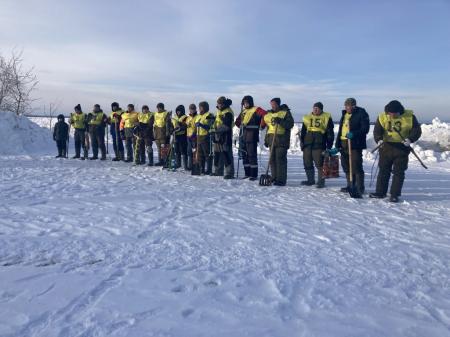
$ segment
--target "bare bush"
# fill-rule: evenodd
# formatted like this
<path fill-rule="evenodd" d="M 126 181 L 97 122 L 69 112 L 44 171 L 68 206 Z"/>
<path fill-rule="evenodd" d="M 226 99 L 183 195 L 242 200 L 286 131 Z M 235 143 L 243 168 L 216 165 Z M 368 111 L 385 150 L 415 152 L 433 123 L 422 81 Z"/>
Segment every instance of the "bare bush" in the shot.
<path fill-rule="evenodd" d="M 0 56 L 0 111 L 11 111 L 18 115 L 25 113 L 29 109 L 34 100 L 32 97 L 32 92 L 36 89 L 38 82 L 37 77 L 34 72 L 34 68 L 25 69 L 23 63 L 22 52 L 17 52 L 13 51 L 9 59 L 1 55 Z"/>

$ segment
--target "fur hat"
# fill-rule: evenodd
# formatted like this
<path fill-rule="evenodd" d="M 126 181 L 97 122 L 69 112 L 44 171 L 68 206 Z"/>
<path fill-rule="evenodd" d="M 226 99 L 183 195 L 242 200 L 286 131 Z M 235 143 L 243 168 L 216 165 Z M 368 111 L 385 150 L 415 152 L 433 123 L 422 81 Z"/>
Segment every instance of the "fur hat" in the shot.
<path fill-rule="evenodd" d="M 386 113 L 396 113 L 403 114 L 405 110 L 403 106 L 399 101 L 395 100 L 393 100 L 386 105 L 384 110 L 385 110 Z"/>

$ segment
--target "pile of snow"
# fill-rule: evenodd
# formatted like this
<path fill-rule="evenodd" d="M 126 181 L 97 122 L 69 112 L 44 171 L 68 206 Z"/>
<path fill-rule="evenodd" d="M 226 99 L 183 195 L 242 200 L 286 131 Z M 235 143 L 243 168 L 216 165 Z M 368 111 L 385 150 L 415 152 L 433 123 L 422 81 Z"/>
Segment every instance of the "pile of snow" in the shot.
<path fill-rule="evenodd" d="M 0 155 L 27 155 L 33 153 L 48 153 L 50 149 L 54 150 L 55 146 L 53 141 L 51 132 L 48 128 L 44 128 L 34 123 L 24 116 L 18 116 L 10 112 L 0 112 Z"/>

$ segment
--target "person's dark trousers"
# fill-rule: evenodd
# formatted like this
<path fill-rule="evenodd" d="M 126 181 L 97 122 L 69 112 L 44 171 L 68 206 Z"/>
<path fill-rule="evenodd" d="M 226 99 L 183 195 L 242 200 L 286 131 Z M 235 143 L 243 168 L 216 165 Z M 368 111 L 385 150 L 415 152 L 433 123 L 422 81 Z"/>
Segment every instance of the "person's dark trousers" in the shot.
<path fill-rule="evenodd" d="M 113 142 L 113 147 L 116 159 L 117 158 L 123 159 L 124 158 L 119 158 L 123 155 L 124 151 L 124 146 L 119 132 L 119 134 L 116 140 L 116 131 L 117 133 L 116 127 L 116 123 L 112 124 L 111 123 L 110 132 Z"/>
<path fill-rule="evenodd" d="M 304 168 L 308 178 L 312 184 L 314 180 L 314 165 L 318 171 L 318 181 L 323 184 L 321 171 L 323 166 L 324 158 L 322 154 L 323 150 L 320 148 L 314 148 L 311 146 L 306 146 L 303 150 L 303 156 Z"/>
<path fill-rule="evenodd" d="M 201 169 L 201 173 L 204 174 L 209 174 L 208 170 L 210 169 L 208 161 L 209 163 L 210 158 L 209 154 L 210 150 L 209 146 L 209 142 L 203 142 L 199 143 L 199 157 Z M 206 170 L 205 168 L 206 165 Z"/>
<path fill-rule="evenodd" d="M 57 140 L 56 143 L 58 151 L 58 156 L 61 157 L 65 157 L 66 155 L 67 148 L 65 140 Z"/>
<path fill-rule="evenodd" d="M 98 151 L 99 147 L 97 133 L 97 127 L 92 125 L 89 128 L 89 135 L 90 135 L 92 151 L 93 155 L 92 159 L 97 159 L 98 157 Z"/>
<path fill-rule="evenodd" d="M 84 150 L 85 146 L 85 130 L 83 129 L 75 129 L 74 138 L 75 154 L 74 158 L 80 158 L 81 152 L 81 151 L 82 146 Z"/>
<path fill-rule="evenodd" d="M 390 192 L 392 197 L 400 197 L 405 177 L 405 172 L 408 167 L 408 162 L 409 150 L 401 144 L 392 145 L 388 143 L 384 143 L 380 149 L 379 170 L 376 187 L 376 193 L 382 195 L 386 195 L 388 188 L 391 172 L 393 177 Z"/>
<path fill-rule="evenodd" d="M 363 194 L 365 190 L 364 175 L 362 149 L 352 149 L 352 160 L 353 180 L 360 193 Z M 341 159 L 341 163 L 343 170 L 346 174 L 347 178 L 347 185 L 349 186 L 350 182 L 349 181 L 349 158 L 348 145 L 347 141 L 342 141 Z"/>
<path fill-rule="evenodd" d="M 186 135 L 176 135 L 175 142 L 176 165 L 176 167 L 181 167 L 183 161 L 184 167 L 186 170 L 187 168 L 187 148 L 188 144 Z"/>
<path fill-rule="evenodd" d="M 106 159 L 106 154 L 105 135 L 105 127 L 103 126 L 97 126 L 96 129 L 96 133 L 98 148 L 100 149 L 101 153 L 101 157 L 102 159 Z"/>
<path fill-rule="evenodd" d="M 245 174 L 246 177 L 250 177 L 255 178 L 258 176 L 258 170 L 257 147 L 257 143 L 255 142 L 246 142 L 245 145 L 244 150 L 242 154 L 243 163 Z"/>
<path fill-rule="evenodd" d="M 125 134 L 125 138 L 126 156 L 126 161 L 131 162 L 132 162 L 134 157 L 133 154 L 135 146 L 135 139 L 132 128 L 125 128 L 124 132 Z"/>
<path fill-rule="evenodd" d="M 192 170 L 193 158 L 193 150 L 195 147 L 195 142 L 188 138 L 187 141 L 187 170 Z"/>
<path fill-rule="evenodd" d="M 272 176 L 275 182 L 282 185 L 285 185 L 287 180 L 287 147 L 277 147 L 273 148 L 271 167 Z"/>

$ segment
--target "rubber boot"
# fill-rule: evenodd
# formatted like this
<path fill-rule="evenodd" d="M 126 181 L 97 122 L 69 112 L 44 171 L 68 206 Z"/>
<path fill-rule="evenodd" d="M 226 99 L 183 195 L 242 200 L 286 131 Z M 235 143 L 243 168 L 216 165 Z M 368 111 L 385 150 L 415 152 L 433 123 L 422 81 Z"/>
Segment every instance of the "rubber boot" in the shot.
<path fill-rule="evenodd" d="M 147 149 L 148 161 L 148 166 L 153 166 L 154 164 L 153 153 L 153 149 L 151 148 L 149 149 Z"/>
<path fill-rule="evenodd" d="M 193 157 L 191 156 L 187 156 L 187 170 L 192 170 L 193 161 Z"/>
<path fill-rule="evenodd" d="M 306 186 L 311 186 L 315 184 L 315 181 L 314 174 L 315 176 L 314 169 L 305 169 L 306 177 L 307 175 L 307 180 L 301 182 L 301 185 Z"/>
<path fill-rule="evenodd" d="M 249 180 L 254 181 L 258 179 L 258 167 L 250 167 L 250 176 Z"/>
<path fill-rule="evenodd" d="M 340 191 L 344 193 L 348 193 L 349 192 L 349 188 L 351 185 L 350 179 L 350 175 L 348 173 L 346 174 L 347 186 L 341 188 Z"/>
<path fill-rule="evenodd" d="M 251 170 L 250 166 L 244 166 L 244 178 L 242 179 L 246 179 L 251 177 Z"/>
<path fill-rule="evenodd" d="M 182 164 L 182 158 L 181 153 L 176 153 L 175 160 L 175 166 L 176 168 L 180 168 Z"/>
<path fill-rule="evenodd" d="M 319 188 L 324 188 L 325 186 L 325 179 L 323 178 L 323 174 L 322 167 L 319 167 L 318 170 L 318 179 L 316 187 Z"/>
<path fill-rule="evenodd" d="M 233 172 L 232 167 L 233 166 L 229 165 L 225 167 L 225 170 L 224 179 L 234 179 L 234 175 Z"/>
<path fill-rule="evenodd" d="M 188 159 L 187 155 L 183 155 L 182 158 L 182 165 L 185 171 L 186 170 L 187 172 L 188 168 Z"/>
<path fill-rule="evenodd" d="M 356 187 L 361 195 L 363 195 L 365 192 L 364 175 L 364 173 L 359 173 L 361 174 L 355 174 L 355 183 Z"/>

